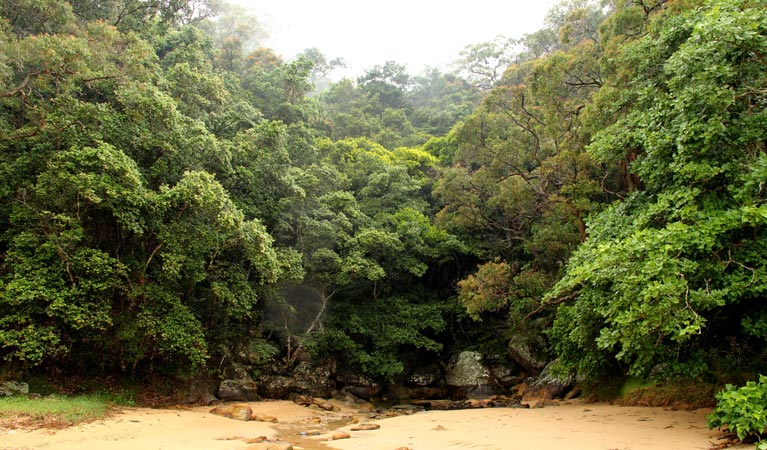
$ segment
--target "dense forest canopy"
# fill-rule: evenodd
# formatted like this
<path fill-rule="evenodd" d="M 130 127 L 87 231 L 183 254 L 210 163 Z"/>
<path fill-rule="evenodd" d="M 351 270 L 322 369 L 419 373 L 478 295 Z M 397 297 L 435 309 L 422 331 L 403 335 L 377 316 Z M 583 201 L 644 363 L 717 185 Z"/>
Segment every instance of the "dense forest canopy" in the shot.
<path fill-rule="evenodd" d="M 523 342 L 545 361 L 557 360 L 559 370 L 590 381 L 613 377 L 700 377 L 717 382 L 753 377 L 765 360 L 767 333 L 767 139 L 767 3 L 763 0 L 567 0 L 551 10 L 543 29 L 515 40 L 498 40 L 466 47 L 452 73 L 433 69 L 415 76 L 395 61 L 383 61 L 356 79 L 328 80 L 329 71 L 342 64 L 311 48 L 289 61 L 258 45 L 264 33 L 257 20 L 232 5 L 181 1 L 0 0 L 0 375 L 29 372 L 110 374 L 126 377 L 204 373 L 219 377 L 245 353 L 258 363 L 252 372 L 289 369 L 304 357 L 386 382 L 469 348 L 505 358 L 508 342 Z M 529 374 L 543 367 L 519 367 Z"/>

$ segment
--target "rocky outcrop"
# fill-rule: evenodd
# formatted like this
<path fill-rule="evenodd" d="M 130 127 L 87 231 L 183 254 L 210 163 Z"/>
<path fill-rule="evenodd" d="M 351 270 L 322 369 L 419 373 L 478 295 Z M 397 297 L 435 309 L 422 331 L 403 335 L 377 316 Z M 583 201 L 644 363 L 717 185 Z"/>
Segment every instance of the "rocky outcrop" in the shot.
<path fill-rule="evenodd" d="M 451 397 L 456 400 L 461 398 L 482 399 L 492 395 L 498 394 L 496 387 L 493 385 L 490 371 L 483 362 L 483 358 L 481 353 L 465 351 L 451 359 L 445 371 L 445 380 Z"/>
<path fill-rule="evenodd" d="M 335 391 L 332 396 L 333 401 L 337 402 L 345 407 L 354 408 L 361 411 L 371 411 L 375 409 L 374 405 L 371 403 L 358 397 L 357 397 L 350 393 L 345 391 Z"/>
<path fill-rule="evenodd" d="M 217 392 L 217 397 L 223 401 L 255 401 L 259 399 L 257 384 L 250 378 L 244 378 L 240 379 L 228 379 L 222 381 Z"/>
<path fill-rule="evenodd" d="M 451 386 L 466 386 L 486 384 L 490 381 L 490 375 L 489 371 L 482 361 L 482 354 L 475 352 L 465 351 L 452 358 L 446 370 L 445 379 L 446 383 Z"/>
<path fill-rule="evenodd" d="M 523 379 L 516 371 L 513 371 L 505 361 L 498 360 L 487 365 L 490 373 L 492 384 L 499 387 L 504 392 L 508 392 L 516 385 L 520 383 Z"/>
<path fill-rule="evenodd" d="M 381 393 L 383 386 L 380 384 L 359 374 L 338 374 L 337 379 L 338 383 L 343 386 L 343 391 L 365 400 L 369 400 L 373 397 Z"/>
<path fill-rule="evenodd" d="M 326 398 L 330 396 L 335 388 L 335 383 L 332 379 L 330 368 L 326 365 L 311 364 L 307 362 L 301 362 L 288 374 L 280 374 L 264 375 L 258 378 L 258 392 L 262 397 L 272 399 L 290 399 L 297 394 Z"/>
<path fill-rule="evenodd" d="M 435 386 L 414 387 L 398 384 L 388 384 L 382 395 L 389 399 L 402 402 L 412 399 L 433 399 L 444 398 L 447 394 L 447 389 Z"/>
<path fill-rule="evenodd" d="M 277 375 L 269 375 L 259 378 L 258 389 L 260 395 L 266 398 L 273 399 L 288 399 L 293 394 L 301 390 L 298 385 L 298 382 L 292 377 Z"/>
<path fill-rule="evenodd" d="M 212 390 L 207 380 L 200 378 L 187 381 L 187 390 L 186 395 L 184 398 L 184 402 L 188 404 L 211 405 L 219 400 L 213 395 Z"/>
<path fill-rule="evenodd" d="M 509 341 L 507 349 L 509 357 L 530 375 L 538 375 L 546 365 L 547 358 L 545 354 L 545 341 L 539 336 L 514 335 Z"/>
<path fill-rule="evenodd" d="M 331 396 L 336 386 L 331 376 L 331 370 L 329 366 L 325 364 L 311 364 L 307 362 L 301 362 L 296 366 L 290 377 L 295 381 L 295 392 L 315 397 L 327 398 Z"/>
<path fill-rule="evenodd" d="M 556 360 L 546 365 L 538 377 L 526 383 L 527 385 L 521 394 L 522 396 L 521 404 L 526 405 L 532 408 L 544 406 L 552 403 L 551 401 L 557 398 L 561 398 L 573 385 L 576 377 L 569 375 L 564 377 L 555 375 L 553 372 L 558 362 Z"/>
<path fill-rule="evenodd" d="M 411 399 L 431 399 L 444 398 L 447 394 L 447 390 L 445 387 L 441 369 L 436 364 L 411 373 L 407 376 L 403 384 L 395 383 L 387 385 L 385 391 L 382 395 L 390 399 L 401 401 L 405 401 Z"/>
<path fill-rule="evenodd" d="M 29 394 L 29 386 L 26 382 L 12 381 L 7 381 L 0 384 L 0 397 L 6 397 L 21 396 Z"/>
<path fill-rule="evenodd" d="M 433 386 L 437 384 L 439 378 L 439 374 L 438 369 L 434 368 L 434 370 L 430 371 L 425 371 L 415 372 L 408 375 L 406 381 L 406 385 L 414 388 L 429 387 Z"/>

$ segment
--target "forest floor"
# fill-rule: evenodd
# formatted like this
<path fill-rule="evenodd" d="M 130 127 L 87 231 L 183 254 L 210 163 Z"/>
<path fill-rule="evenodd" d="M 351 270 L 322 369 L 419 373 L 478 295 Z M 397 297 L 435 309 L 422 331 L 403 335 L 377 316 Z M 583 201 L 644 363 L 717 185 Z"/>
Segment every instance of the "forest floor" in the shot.
<path fill-rule="evenodd" d="M 210 407 L 138 408 L 122 408 L 107 418 L 62 429 L 38 428 L 32 429 L 7 423 L 0 425 L 0 450 L 48 449 L 53 450 L 131 450 L 142 449 L 183 450 L 237 450 L 269 448 L 267 444 L 253 444 L 259 440 L 291 442 L 295 449 L 380 450 L 408 449 L 415 450 L 460 449 L 503 450 L 507 449 L 630 450 L 708 450 L 720 443 L 721 432 L 706 428 L 707 408 L 689 411 L 652 407 L 630 407 L 599 403 L 588 403 L 578 400 L 538 409 L 494 408 L 450 411 L 431 411 L 375 420 L 368 415 L 344 407 L 331 412 L 303 407 L 287 401 L 269 401 L 249 403 L 255 415 L 275 417 L 278 423 L 233 420 L 210 414 Z M 361 421 L 380 425 L 380 429 L 369 431 L 352 431 Z M 349 438 L 331 441 L 332 433 L 347 430 Z M 752 449 L 753 445 L 741 445 L 732 449 Z"/>

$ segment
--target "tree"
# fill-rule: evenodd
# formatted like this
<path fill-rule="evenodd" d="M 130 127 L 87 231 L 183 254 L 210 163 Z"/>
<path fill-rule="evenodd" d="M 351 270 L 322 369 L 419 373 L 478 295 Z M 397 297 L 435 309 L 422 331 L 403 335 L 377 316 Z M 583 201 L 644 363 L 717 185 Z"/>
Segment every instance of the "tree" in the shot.
<path fill-rule="evenodd" d="M 584 127 L 581 113 L 600 88 L 599 47 L 591 40 L 583 39 L 574 44 L 557 43 L 552 52 L 534 58 L 529 55 L 511 64 L 486 94 L 479 108 L 452 131 L 455 148 L 451 167 L 444 171 L 434 190 L 443 208 L 437 213 L 438 223 L 467 242 L 480 261 L 478 267 L 458 282 L 458 298 L 471 316 L 482 321 L 487 333 L 481 339 L 495 343 L 500 336 L 540 337 L 553 321 L 554 309 L 541 299 L 559 278 L 571 254 L 587 237 L 586 218 L 612 196 L 603 189 L 615 175 L 585 153 L 591 130 Z M 560 27 L 569 27 L 591 13 L 577 10 Z M 516 51 L 526 52 L 521 46 Z"/>
<path fill-rule="evenodd" d="M 210 356 L 220 361 L 259 334 L 261 304 L 272 287 L 282 282 L 295 282 L 303 276 L 295 252 L 277 248 L 261 219 L 276 217 L 256 199 L 245 199 L 260 188 L 251 183 L 271 183 L 263 173 L 243 173 L 245 189 L 239 192 L 230 177 L 234 171 L 252 170 L 251 155 L 284 173 L 283 127 L 262 120 L 251 106 L 227 105 L 237 87 L 225 73 L 215 72 L 210 41 L 192 28 L 165 30 L 159 26 L 151 44 L 136 35 L 99 22 L 69 22 L 65 28 L 38 35 L 20 26 L 17 35 L 4 25 L 0 30 L 4 50 L 0 75 L 0 147 L 2 151 L 0 221 L 5 229 L 0 242 L 0 333 L 3 342 L 0 354 L 10 365 L 68 371 L 87 370 L 138 375 L 155 371 L 182 373 L 205 369 Z M 231 194 L 215 177 L 232 184 Z M 259 153 L 275 150 L 270 159 Z M 235 112 L 249 113 L 233 119 Z"/>
<path fill-rule="evenodd" d="M 641 181 L 640 188 L 591 219 L 588 241 L 572 257 L 565 276 L 548 296 L 549 301 L 561 303 L 551 334 L 566 366 L 577 368 L 593 376 L 607 369 L 645 376 L 659 366 L 668 374 L 698 375 L 712 370 L 710 352 L 728 341 L 739 342 L 739 351 L 746 351 L 748 329 L 759 341 L 765 337 L 759 332 L 765 283 L 763 193 L 760 184 L 764 177 L 764 108 L 765 64 L 761 56 L 767 47 L 767 29 L 762 2 L 711 0 L 701 5 L 673 4 L 656 9 L 646 33 L 621 49 L 620 71 L 609 82 L 626 89 L 619 119 L 596 135 L 588 151 L 607 165 L 625 161 L 626 148 L 636 155 L 629 168 Z"/>
<path fill-rule="evenodd" d="M 461 57 L 455 64 L 461 72 L 466 72 L 466 78 L 477 88 L 486 91 L 492 88 L 501 77 L 508 66 L 515 60 L 518 42 L 513 39 L 497 36 L 494 40 L 468 46 L 459 53 Z"/>

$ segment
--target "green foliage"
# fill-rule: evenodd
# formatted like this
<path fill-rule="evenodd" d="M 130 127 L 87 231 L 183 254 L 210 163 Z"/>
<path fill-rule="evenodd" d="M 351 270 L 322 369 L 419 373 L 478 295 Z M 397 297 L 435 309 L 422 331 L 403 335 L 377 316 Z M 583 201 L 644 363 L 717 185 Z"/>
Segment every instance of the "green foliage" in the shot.
<path fill-rule="evenodd" d="M 650 33 L 621 48 L 623 73 L 608 82 L 633 87 L 623 94 L 625 114 L 596 135 L 588 150 L 604 163 L 629 162 L 638 190 L 590 219 L 589 240 L 573 254 L 566 275 L 546 298 L 561 304 L 551 335 L 564 362 L 591 374 L 618 361 L 631 374 L 644 375 L 660 364 L 674 366 L 691 377 L 710 370 L 699 349 L 719 345 L 738 334 L 739 330 L 727 329 L 727 323 L 738 323 L 762 309 L 756 306 L 765 293 L 765 221 L 761 213 L 765 195 L 750 181 L 762 176 L 764 119 L 763 96 L 753 89 L 766 83 L 763 60 L 755 56 L 767 47 L 767 23 L 760 7 L 752 2 L 709 1 L 699 7 L 656 15 Z M 651 71 L 644 64 L 655 64 Z"/>
<path fill-rule="evenodd" d="M 49 396 L 33 399 L 25 397 L 14 397 L 0 398 L 0 422 L 7 420 L 12 420 L 16 421 L 22 418 L 28 418 L 34 422 L 49 426 L 75 425 L 81 423 L 101 419 L 107 416 L 110 410 L 111 402 L 101 396 L 95 395 L 81 395 L 72 397 L 64 396 Z"/>
<path fill-rule="evenodd" d="M 472 317 L 479 318 L 479 313 L 487 311 L 495 312 L 506 306 L 508 301 L 507 296 L 510 289 L 509 283 L 512 275 L 512 270 L 508 263 L 502 262 L 489 262 L 480 266 L 477 275 L 470 275 L 466 278 L 458 282 L 459 294 L 459 299 Z"/>
<path fill-rule="evenodd" d="M 755 438 L 759 440 L 756 448 L 761 450 L 764 446 L 761 438 L 767 427 L 767 377 L 760 375 L 758 382 L 754 381 L 747 382 L 745 386 L 737 387 L 727 384 L 724 389 L 716 394 L 717 405 L 707 417 L 708 428 L 725 428 L 729 431 L 735 433 L 741 441 L 751 438 Z"/>
<path fill-rule="evenodd" d="M 601 83 L 599 60 L 601 53 L 594 30 L 603 18 L 601 7 L 589 2 L 570 2 L 556 19 L 550 19 L 550 31 L 520 42 L 501 40 L 468 48 L 464 54 L 468 69 L 475 72 L 475 81 L 483 83 L 487 93 L 481 105 L 445 138 L 427 143 L 444 163 L 452 163 L 433 187 L 441 209 L 436 216 L 437 224 L 461 238 L 480 261 L 475 270 L 466 270 L 458 284 L 459 300 L 472 318 L 480 320 L 484 334 L 474 339 L 496 342 L 500 336 L 519 335 L 527 340 L 541 342 L 541 331 L 550 326 L 556 311 L 542 298 L 560 277 L 571 253 L 587 236 L 586 217 L 612 198 L 602 187 L 613 181 L 614 173 L 599 165 L 586 151 L 591 132 L 585 127 L 580 113 L 599 90 Z M 501 76 L 498 68 L 508 66 Z"/>
<path fill-rule="evenodd" d="M 440 331 L 446 326 L 439 307 L 433 304 L 416 302 L 412 300 L 399 297 L 381 298 L 362 306 L 346 302 L 336 302 L 333 308 L 337 310 L 330 328 L 326 331 L 318 334 L 308 344 L 310 350 L 319 358 L 332 357 L 349 367 L 360 369 L 365 374 L 381 379 L 389 379 L 404 372 L 403 356 L 407 351 L 421 350 L 436 352 L 442 349 L 442 345 L 429 335 Z"/>
<path fill-rule="evenodd" d="M 463 54 L 467 76 L 433 70 L 414 78 L 396 61 L 374 67 L 357 79 L 330 83 L 326 74 L 339 64 L 312 49 L 289 61 L 258 45 L 264 30 L 235 6 L 180 1 L 0 0 L 0 337 L 0 356 L 12 372 L 37 367 L 51 372 L 89 370 L 130 375 L 218 370 L 217 364 L 248 354 L 261 365 L 283 356 L 288 367 L 305 345 L 317 356 L 382 379 L 402 375 L 408 360 L 438 360 L 446 350 L 496 347 L 509 334 L 523 333 L 539 342 L 544 329 L 563 365 L 593 377 L 614 372 L 661 376 L 706 376 L 719 355 L 748 350 L 754 361 L 767 339 L 767 309 L 761 303 L 767 282 L 765 107 L 767 37 L 763 0 L 615 2 L 610 10 L 593 1 L 570 0 L 551 10 L 545 28 L 518 41 L 502 39 L 469 47 Z"/>

